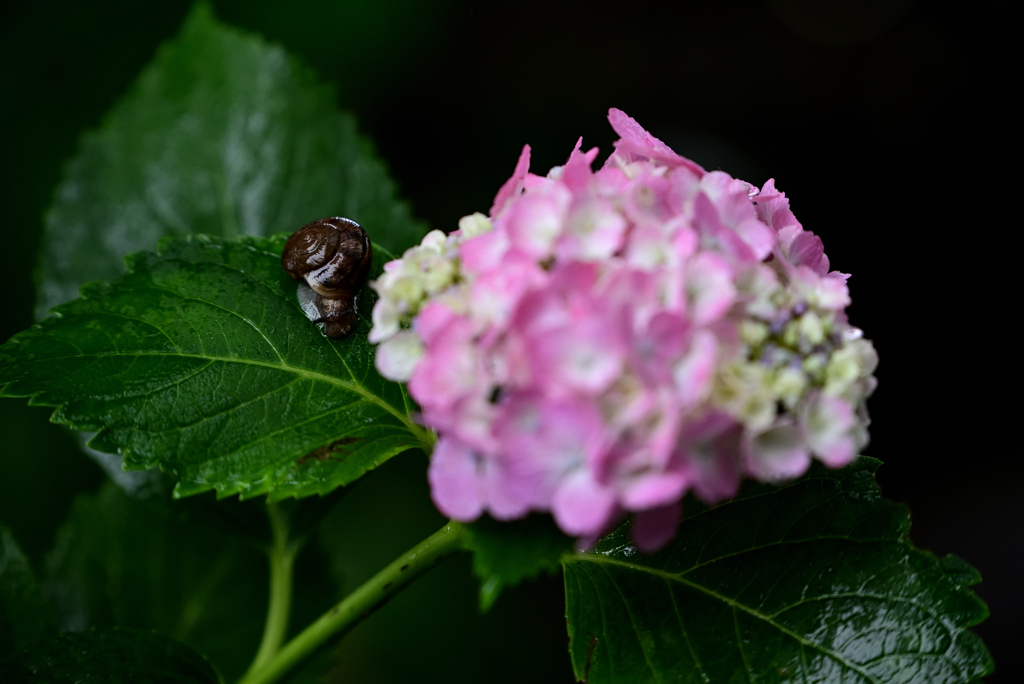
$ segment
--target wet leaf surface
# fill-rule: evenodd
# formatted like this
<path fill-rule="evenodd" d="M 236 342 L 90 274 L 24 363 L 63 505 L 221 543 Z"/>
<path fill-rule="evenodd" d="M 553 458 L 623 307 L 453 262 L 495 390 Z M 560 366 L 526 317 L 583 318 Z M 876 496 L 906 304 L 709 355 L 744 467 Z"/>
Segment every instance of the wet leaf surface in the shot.
<path fill-rule="evenodd" d="M 40 682 L 51 684 L 130 684 L 143 681 L 152 684 L 220 684 L 221 680 L 209 663 L 190 648 L 154 632 L 120 629 L 106 629 L 77 633 L 64 633 L 48 641 L 37 642 L 0 660 L 0 680 L 10 684 L 24 684 Z"/>
<path fill-rule="evenodd" d="M 857 464 L 839 472 L 818 468 L 801 480 L 782 487 L 748 486 L 737 499 L 709 509 L 691 501 L 676 541 L 649 557 L 634 550 L 625 525 L 604 539 L 590 553 L 577 555 L 564 564 L 571 655 L 577 678 L 595 684 L 607 682 L 797 682 L 934 683 L 971 682 L 992 671 L 992 661 L 980 639 L 967 629 L 984 619 L 988 609 L 967 587 L 981 578 L 961 559 L 940 559 L 911 547 L 906 538 L 910 520 L 905 508 L 882 498 L 873 478 L 878 462 L 864 457 Z"/>
<path fill-rule="evenodd" d="M 98 431 L 89 446 L 102 451 L 122 454 L 125 469 L 159 468 L 179 479 L 174 493 L 182 496 L 215 489 L 220 497 L 238 493 L 243 499 L 267 493 L 272 500 L 328 493 L 410 447 L 429 447 L 429 435 L 408 417 L 412 404 L 402 386 L 380 378 L 373 365 L 374 350 L 365 339 L 369 326 L 364 317 L 348 339 L 329 340 L 305 317 L 296 298 L 296 285 L 280 268 L 280 254 L 285 236 L 231 240 L 206 237 L 164 240 L 159 253 L 131 254 L 128 273 L 113 284 L 94 284 L 84 289 L 82 298 L 58 307 L 57 314 L 0 346 L 0 395 L 31 397 L 32 404 L 58 407 L 52 419 L 79 430 Z M 368 313 L 370 291 L 364 289 L 359 312 Z M 374 270 L 390 256 L 378 248 Z"/>
<path fill-rule="evenodd" d="M 47 216 L 41 250 L 36 315 L 41 318 L 51 307 L 74 298 L 83 282 L 114 279 L 124 272 L 123 255 L 154 247 L 161 237 L 203 233 L 227 237 L 291 232 L 309 222 L 332 214 L 349 217 L 363 225 L 375 243 L 397 253 L 419 240 L 426 231 L 396 196 L 395 187 L 368 140 L 358 135 L 353 117 L 337 111 L 334 92 L 278 46 L 215 21 L 207 5 L 199 4 L 190 14 L 179 36 L 162 47 L 126 96 L 108 113 L 99 129 L 84 135 L 75 158 L 69 164 Z"/>

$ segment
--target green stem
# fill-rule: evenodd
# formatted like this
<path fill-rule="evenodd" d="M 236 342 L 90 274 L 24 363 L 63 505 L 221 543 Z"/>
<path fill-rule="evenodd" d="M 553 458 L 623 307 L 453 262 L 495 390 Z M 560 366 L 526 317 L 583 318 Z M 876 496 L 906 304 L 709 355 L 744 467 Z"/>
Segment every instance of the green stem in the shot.
<path fill-rule="evenodd" d="M 258 672 L 278 653 L 287 631 L 291 604 L 292 584 L 292 576 L 295 558 L 299 549 L 299 544 L 289 543 L 287 526 L 276 504 L 268 503 L 267 510 L 272 532 L 272 543 L 269 549 L 270 589 L 268 610 L 263 637 L 255 658 L 249 670 L 249 674 Z"/>
<path fill-rule="evenodd" d="M 405 587 L 439 562 L 452 555 L 460 549 L 463 529 L 458 523 L 451 521 L 441 529 L 401 556 L 357 589 L 295 637 L 258 668 L 255 663 L 238 684 L 269 684 L 276 681 L 327 641 L 356 625 L 382 606 Z"/>

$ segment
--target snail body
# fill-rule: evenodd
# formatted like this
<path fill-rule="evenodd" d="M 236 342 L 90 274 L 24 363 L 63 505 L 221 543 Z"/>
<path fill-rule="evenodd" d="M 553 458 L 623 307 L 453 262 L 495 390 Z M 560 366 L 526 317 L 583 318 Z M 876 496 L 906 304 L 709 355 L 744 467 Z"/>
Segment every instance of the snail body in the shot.
<path fill-rule="evenodd" d="M 341 338 L 349 334 L 357 322 L 356 298 L 368 274 L 372 259 L 372 247 L 368 236 L 359 224 L 349 219 L 340 217 L 328 217 L 309 223 L 295 231 L 286 242 L 282 255 L 282 266 L 291 278 L 305 283 L 312 290 L 312 304 L 318 316 L 312 322 L 324 324 L 324 332 L 330 338 Z"/>

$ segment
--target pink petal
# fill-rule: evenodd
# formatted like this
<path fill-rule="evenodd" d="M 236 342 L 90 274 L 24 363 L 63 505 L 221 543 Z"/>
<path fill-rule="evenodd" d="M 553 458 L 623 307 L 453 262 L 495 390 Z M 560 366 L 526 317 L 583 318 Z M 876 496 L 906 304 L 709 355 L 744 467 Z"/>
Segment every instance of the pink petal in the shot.
<path fill-rule="evenodd" d="M 474 520 L 482 513 L 484 506 L 480 493 L 477 458 L 471 449 L 451 438 L 442 437 L 437 443 L 433 451 L 428 471 L 428 478 L 434 503 L 443 514 L 453 519 L 464 521 Z"/>
<path fill-rule="evenodd" d="M 408 386 L 411 394 L 421 405 L 439 407 L 450 406 L 463 397 L 485 391 L 485 374 L 479 349 L 473 342 L 469 321 L 457 317 L 445 328 L 437 333 L 427 348 L 427 353 L 419 362 Z"/>
<path fill-rule="evenodd" d="M 530 161 L 530 145 L 525 145 L 518 160 L 512 177 L 502 185 L 497 194 L 490 210 L 490 217 L 496 217 L 503 211 L 510 200 L 519 195 L 523 188 L 523 184 L 528 173 Z"/>
<path fill-rule="evenodd" d="M 706 194 L 700 193 L 694 201 L 694 226 L 699 231 L 701 238 L 701 244 L 707 249 L 714 249 L 724 255 L 732 261 L 738 263 L 759 261 L 753 249 L 738 235 L 721 221 L 716 205 Z"/>
<path fill-rule="evenodd" d="M 413 321 L 413 328 L 423 341 L 428 344 L 442 331 L 446 329 L 458 317 L 449 307 L 438 301 L 428 301 L 421 309 Z"/>
<path fill-rule="evenodd" d="M 717 338 L 708 330 L 700 330 L 694 334 L 688 350 L 685 355 L 671 370 L 681 405 L 687 407 L 693 406 L 704 398 L 710 389 L 711 383 L 719 353 Z"/>
<path fill-rule="evenodd" d="M 732 229 L 753 251 L 755 260 L 760 261 L 769 255 L 774 247 L 775 237 L 770 229 L 754 217 L 750 217 L 749 219 L 733 224 Z"/>
<path fill-rule="evenodd" d="M 598 484 L 587 471 L 581 469 L 564 480 L 555 493 L 552 505 L 552 513 L 561 530 L 571 536 L 595 535 L 601 533 L 609 524 L 616 511 L 614 494 L 611 490 Z"/>
<path fill-rule="evenodd" d="M 497 444 L 492 432 L 492 428 L 497 408 L 483 396 L 471 396 L 460 400 L 449 406 L 438 407 L 434 406 L 427 406 L 422 409 L 423 423 L 430 426 L 444 434 L 456 437 L 461 443 L 477 452 L 490 456 L 497 452 Z"/>
<path fill-rule="evenodd" d="M 698 325 L 706 325 L 721 318 L 732 305 L 736 297 L 736 291 L 733 281 L 733 270 L 725 259 L 712 252 L 704 251 L 696 254 L 688 261 L 686 269 L 686 289 L 689 303 L 688 312 L 690 318 Z"/>
<path fill-rule="evenodd" d="M 527 514 L 533 504 L 533 491 L 510 473 L 506 465 L 492 462 L 484 481 L 484 486 L 490 514 L 497 520 L 508 520 L 520 518 Z"/>
<path fill-rule="evenodd" d="M 643 553 L 652 553 L 664 547 L 676 535 L 682 514 L 682 505 L 680 501 L 671 504 L 637 513 L 632 522 L 631 529 L 631 536 L 637 548 Z"/>
<path fill-rule="evenodd" d="M 571 196 L 568 190 L 560 186 L 556 186 L 548 193 L 527 193 L 511 203 L 504 224 L 512 246 L 533 258 L 540 260 L 551 255 L 554 243 L 561 232 Z"/>
<path fill-rule="evenodd" d="M 763 481 L 772 482 L 795 478 L 803 474 L 810 465 L 811 459 L 808 447 L 802 433 L 792 421 L 786 421 L 758 433 L 745 435 L 742 443 L 743 453 L 747 471 L 754 477 Z"/>
<path fill-rule="evenodd" d="M 508 320 L 523 294 L 529 290 L 543 285 L 547 275 L 540 269 L 535 260 L 530 259 L 519 253 L 514 252 L 506 256 L 501 267 L 483 273 L 473 282 L 470 297 L 470 306 L 471 314 L 479 324 L 488 326 L 493 325 L 503 326 Z"/>
<path fill-rule="evenodd" d="M 823 276 L 828 273 L 829 263 L 828 257 L 824 254 L 823 242 L 818 236 L 809 231 L 801 231 L 790 244 L 788 250 L 788 256 L 791 263 L 797 266 L 806 265 L 819 275 Z"/>
<path fill-rule="evenodd" d="M 600 392 L 608 388 L 620 373 L 625 360 L 625 338 L 628 333 L 628 320 L 595 314 L 579 318 L 566 326 L 547 333 L 531 337 L 530 355 L 533 383 L 554 395 L 559 395 L 574 390 L 590 393 Z"/>
<path fill-rule="evenodd" d="M 550 274 L 550 278 L 545 288 L 527 292 L 520 300 L 508 327 L 522 334 L 539 334 L 572 324 L 595 306 L 591 293 L 599 275 L 594 263 L 572 262 L 566 265 L 556 265 Z"/>
<path fill-rule="evenodd" d="M 862 444 L 858 438 L 863 433 L 858 428 L 857 417 L 852 406 L 842 398 L 819 394 L 812 399 L 802 414 L 801 421 L 807 440 L 816 457 L 828 466 L 834 468 L 842 467 L 852 462 Z"/>
<path fill-rule="evenodd" d="M 626 222 L 610 202 L 596 198 L 591 198 L 578 203 L 572 208 L 566 221 L 565 228 L 557 243 L 556 252 L 557 259 L 566 261 L 575 259 L 587 261 L 606 259 L 616 253 L 622 244 L 626 226 Z"/>
<path fill-rule="evenodd" d="M 574 192 L 582 191 L 589 186 L 594 175 L 590 168 L 598 154 L 598 148 L 593 148 L 585 153 L 580 152 L 582 141 L 582 136 L 577 142 L 575 147 L 562 171 L 561 182 Z"/>
<path fill-rule="evenodd" d="M 672 211 L 669 201 L 670 182 L 661 175 L 650 173 L 643 173 L 631 181 L 622 196 L 622 205 L 624 213 L 633 222 L 638 224 L 651 223 L 657 225 L 667 221 L 672 215 Z"/>
<path fill-rule="evenodd" d="M 644 510 L 670 504 L 679 500 L 686 489 L 686 477 L 680 472 L 658 472 L 654 471 L 641 476 L 624 488 L 620 500 L 624 508 L 628 510 Z"/>
<path fill-rule="evenodd" d="M 790 209 L 789 202 L 784 193 L 778 191 L 774 185 L 774 179 L 769 179 L 759 193 L 753 198 L 756 205 L 755 209 L 759 219 L 776 232 L 780 232 L 788 227 L 802 228 Z"/>
<path fill-rule="evenodd" d="M 723 413 L 707 413 L 683 428 L 677 451 L 680 467 L 687 477 L 690 486 L 701 499 L 710 503 L 733 497 L 738 490 L 740 474 L 739 461 L 739 448 L 740 428 L 731 417 Z"/>
<path fill-rule="evenodd" d="M 653 136 L 640 126 L 633 118 L 616 108 L 609 108 L 608 119 L 612 127 L 621 139 L 615 143 L 616 150 L 621 151 L 627 155 L 627 161 L 635 157 L 652 159 L 663 162 L 671 166 L 682 166 L 699 175 L 704 175 L 704 169 L 694 162 L 677 154 L 661 141 Z"/>
<path fill-rule="evenodd" d="M 535 392 L 512 392 L 501 404 L 494 425 L 494 433 L 507 457 L 509 472 L 522 480 L 536 483 L 538 503 L 546 501 L 567 473 L 590 467 L 599 461 L 607 446 L 603 421 L 600 411 L 592 400 L 580 397 L 569 397 L 562 399 L 549 399 Z"/>
<path fill-rule="evenodd" d="M 511 246 L 507 233 L 503 230 L 494 230 L 463 241 L 459 248 L 460 257 L 463 269 L 468 273 L 477 274 L 487 272 L 499 267 L 504 257 L 509 250 Z"/>

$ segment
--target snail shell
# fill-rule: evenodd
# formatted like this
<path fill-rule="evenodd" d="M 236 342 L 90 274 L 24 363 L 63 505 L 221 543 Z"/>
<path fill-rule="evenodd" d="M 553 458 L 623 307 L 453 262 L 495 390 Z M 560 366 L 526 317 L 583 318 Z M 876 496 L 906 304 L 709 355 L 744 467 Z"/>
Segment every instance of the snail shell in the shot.
<path fill-rule="evenodd" d="M 324 324 L 324 332 L 328 337 L 339 338 L 348 335 L 357 323 L 356 298 L 368 274 L 372 258 L 372 248 L 368 236 L 358 223 L 343 217 L 328 217 L 309 223 L 295 231 L 286 242 L 282 255 L 282 267 L 293 279 L 305 282 L 312 289 L 314 307 L 319 315 L 313 322 Z"/>

